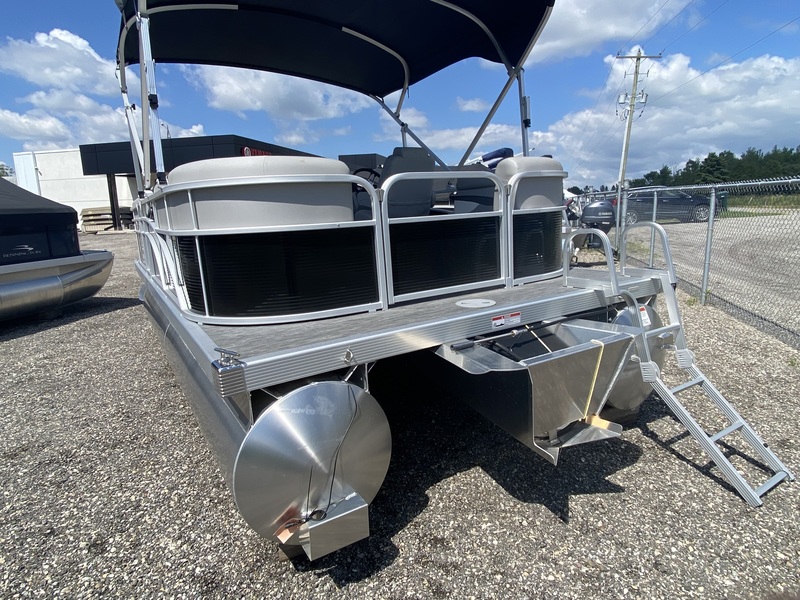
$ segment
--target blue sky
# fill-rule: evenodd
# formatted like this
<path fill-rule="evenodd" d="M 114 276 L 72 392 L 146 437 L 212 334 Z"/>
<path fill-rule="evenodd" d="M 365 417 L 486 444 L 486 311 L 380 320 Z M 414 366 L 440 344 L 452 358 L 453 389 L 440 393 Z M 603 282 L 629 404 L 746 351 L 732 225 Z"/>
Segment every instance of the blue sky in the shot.
<path fill-rule="evenodd" d="M 570 174 L 567 185 L 611 185 L 618 173 L 624 125 L 615 113 L 617 96 L 631 89 L 633 61 L 614 59 L 618 53 L 631 54 L 641 47 L 646 54 L 662 54 L 662 59 L 645 62 L 641 84 L 648 96 L 647 104 L 634 123 L 627 174 L 634 177 L 666 164 L 674 169 L 711 151 L 800 146 L 800 5 L 794 0 L 705 0 L 556 0 L 553 14 L 526 67 L 526 90 L 532 101 L 532 126 L 529 136 L 533 154 L 553 154 Z M 0 161 L 13 166 L 14 151 L 75 147 L 79 144 L 127 139 L 113 63 L 120 16 L 113 0 L 4 2 L 0 31 Z M 372 101 L 353 93 L 272 75 L 208 67 L 161 65 L 157 72 L 162 120 L 172 137 L 234 133 L 331 157 L 346 153 L 389 152 L 400 140 L 398 130 Z M 474 109 L 491 106 L 504 80 L 503 72 L 477 60 L 468 60 L 413 86 L 403 116 L 430 147 L 449 162 L 458 161 L 484 115 Z M 516 94 L 512 92 L 476 150 L 481 153 L 505 145 L 521 151 Z"/>

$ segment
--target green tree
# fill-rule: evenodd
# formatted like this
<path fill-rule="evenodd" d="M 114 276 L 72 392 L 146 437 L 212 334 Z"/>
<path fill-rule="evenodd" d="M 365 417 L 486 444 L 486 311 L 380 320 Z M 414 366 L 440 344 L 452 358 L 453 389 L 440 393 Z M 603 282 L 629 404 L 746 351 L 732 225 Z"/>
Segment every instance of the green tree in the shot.
<path fill-rule="evenodd" d="M 728 150 L 726 150 L 719 153 L 719 158 L 723 167 L 729 176 L 729 180 L 733 181 L 741 179 L 738 175 L 739 165 L 739 159 L 734 153 Z"/>
<path fill-rule="evenodd" d="M 13 176 L 14 173 L 14 169 L 2 162 L 0 162 L 0 176 L 2 177 L 6 177 Z"/>
<path fill-rule="evenodd" d="M 705 158 L 700 165 L 698 172 L 697 179 L 694 183 L 719 183 L 729 180 L 729 175 L 717 153 L 711 152 Z"/>
<path fill-rule="evenodd" d="M 769 178 L 800 177 L 800 146 L 792 148 L 786 147 L 780 148 L 775 146 L 767 152 L 751 147 L 737 157 L 731 150 L 722 150 L 719 154 L 712 152 L 702 159 L 698 158 L 688 160 L 682 169 L 672 169 L 664 164 L 660 170 L 647 172 L 641 177 L 630 179 L 630 187 L 639 187 L 651 185 L 689 185 L 765 179 Z"/>
<path fill-rule="evenodd" d="M 568 188 L 567 187 L 567 191 L 574 194 L 578 195 L 582 195 L 584 193 L 582 189 L 580 187 L 576 186 L 572 186 Z"/>
<path fill-rule="evenodd" d="M 645 183 L 644 185 L 648 186 L 657 185 L 657 182 L 659 173 L 656 171 L 650 171 L 643 176 Z"/>
<path fill-rule="evenodd" d="M 679 170 L 674 180 L 674 185 L 691 185 L 697 183 L 698 177 L 699 177 L 700 163 L 696 160 L 689 159 L 683 169 Z"/>
<path fill-rule="evenodd" d="M 656 183 L 658 185 L 663 185 L 668 186 L 673 184 L 673 174 L 671 168 L 667 165 L 663 165 L 659 171 Z"/>
<path fill-rule="evenodd" d="M 646 176 L 639 178 L 631 178 L 629 181 L 629 188 L 634 188 L 643 187 L 649 185 L 648 181 Z M 613 187 L 616 189 L 616 186 Z"/>

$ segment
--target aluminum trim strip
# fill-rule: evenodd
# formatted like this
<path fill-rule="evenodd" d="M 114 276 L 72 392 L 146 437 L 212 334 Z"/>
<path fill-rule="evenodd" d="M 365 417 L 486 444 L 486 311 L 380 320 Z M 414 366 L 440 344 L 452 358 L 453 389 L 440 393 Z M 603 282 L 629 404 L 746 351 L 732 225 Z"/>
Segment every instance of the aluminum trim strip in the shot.
<path fill-rule="evenodd" d="M 246 368 L 238 386 L 229 381 L 221 382 L 217 371 L 212 364 L 219 356 L 213 349 L 217 346 L 199 325 L 184 318 L 174 303 L 159 286 L 155 285 L 138 261 L 135 265 L 145 284 L 144 304 L 154 320 L 163 329 L 162 334 L 166 335 L 166 325 L 175 329 L 181 339 L 186 345 L 196 362 L 198 370 L 203 372 L 212 386 L 220 393 L 224 388 L 227 395 L 248 392 Z"/>
<path fill-rule="evenodd" d="M 501 313 L 520 312 L 520 323 L 533 323 L 606 307 L 605 298 L 595 289 L 578 290 L 565 288 L 565 292 L 558 296 L 491 308 L 440 321 L 395 329 L 358 337 L 346 338 L 318 346 L 305 346 L 289 352 L 280 352 L 246 359 L 246 378 L 249 389 L 255 389 L 338 369 L 347 365 L 346 356 L 352 355 L 355 362 L 365 363 L 492 332 L 491 316 Z M 660 291 L 654 279 L 627 281 L 622 289 L 635 289 L 638 296 L 652 295 Z"/>

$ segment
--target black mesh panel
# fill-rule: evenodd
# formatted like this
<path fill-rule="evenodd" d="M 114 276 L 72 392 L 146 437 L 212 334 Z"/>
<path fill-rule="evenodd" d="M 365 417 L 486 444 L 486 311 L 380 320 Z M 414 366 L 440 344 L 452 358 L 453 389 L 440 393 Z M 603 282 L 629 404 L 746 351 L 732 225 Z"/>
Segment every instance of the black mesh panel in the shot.
<path fill-rule="evenodd" d="M 561 239 L 562 216 L 561 212 L 545 212 L 539 213 L 517 215 L 513 216 L 513 228 L 514 278 L 520 278 L 546 274 L 560 269 L 562 260 Z"/>
<path fill-rule="evenodd" d="M 378 301 L 378 292 L 372 227 L 214 236 L 200 237 L 209 309 L 211 316 L 238 317 L 277 316 L 322 311 Z"/>
<path fill-rule="evenodd" d="M 190 307 L 197 312 L 205 313 L 205 304 L 202 289 L 202 285 L 199 266 L 196 249 L 195 237 L 175 237 L 174 240 L 178 255 L 181 273 L 189 301 Z"/>
<path fill-rule="evenodd" d="M 426 222 L 406 223 L 395 223 L 390 226 L 391 256 L 393 275 L 393 290 L 396 295 L 496 279 L 500 277 L 499 227 L 499 217 L 458 220 L 432 219 Z"/>

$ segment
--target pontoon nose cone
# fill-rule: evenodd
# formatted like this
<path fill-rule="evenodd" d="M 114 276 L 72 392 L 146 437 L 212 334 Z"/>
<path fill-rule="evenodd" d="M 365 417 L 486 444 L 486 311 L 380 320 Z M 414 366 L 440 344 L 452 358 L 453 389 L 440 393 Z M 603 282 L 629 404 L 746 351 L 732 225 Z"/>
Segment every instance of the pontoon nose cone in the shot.
<path fill-rule="evenodd" d="M 252 528 L 264 536 L 289 545 L 301 545 L 312 560 L 369 535 L 367 508 L 380 487 L 387 472 L 391 451 L 391 435 L 385 415 L 373 397 L 359 386 L 340 381 L 323 381 L 305 385 L 276 400 L 258 418 L 242 444 L 234 467 L 233 490 L 236 503 L 243 517 Z"/>

